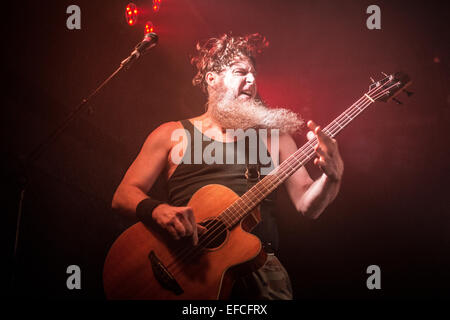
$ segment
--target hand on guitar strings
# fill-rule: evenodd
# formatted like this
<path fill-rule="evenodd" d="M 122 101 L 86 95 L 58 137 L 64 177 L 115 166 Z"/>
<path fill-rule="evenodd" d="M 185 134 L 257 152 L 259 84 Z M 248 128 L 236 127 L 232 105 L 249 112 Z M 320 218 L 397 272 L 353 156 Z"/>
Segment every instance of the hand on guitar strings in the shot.
<path fill-rule="evenodd" d="M 164 229 L 171 234 L 174 239 L 178 240 L 184 237 L 192 237 L 192 243 L 195 247 L 198 243 L 198 236 L 204 233 L 208 229 L 196 223 L 194 214 L 192 208 L 188 207 L 177 207 L 166 204 L 159 204 L 153 211 L 152 216 L 155 222 Z"/>
<path fill-rule="evenodd" d="M 314 164 L 318 166 L 324 173 L 327 177 L 333 181 L 340 181 L 342 177 L 344 166 L 343 161 L 340 155 L 338 148 L 337 141 L 326 134 L 321 130 L 321 127 L 316 125 L 314 121 L 310 120 L 307 125 L 310 130 L 307 134 L 307 138 L 310 140 L 316 137 L 318 142 L 317 146 L 315 147 L 315 151 L 318 157 L 314 159 Z"/>

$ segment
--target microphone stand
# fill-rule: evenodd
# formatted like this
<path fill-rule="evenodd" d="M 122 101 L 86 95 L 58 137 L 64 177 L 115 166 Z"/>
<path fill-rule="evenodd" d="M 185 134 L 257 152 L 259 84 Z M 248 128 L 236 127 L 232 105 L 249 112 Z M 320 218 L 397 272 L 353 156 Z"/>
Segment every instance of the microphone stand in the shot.
<path fill-rule="evenodd" d="M 123 60 L 118 68 L 105 80 L 88 96 L 81 101 L 68 115 L 58 127 L 44 140 L 31 151 L 27 156 L 23 158 L 23 171 L 27 172 L 27 169 L 31 167 L 39 158 L 50 144 L 54 142 L 65 130 L 73 120 L 77 118 L 80 114 L 88 108 L 88 104 L 91 99 L 100 92 L 100 90 L 124 68 L 127 70 L 131 65 L 141 54 L 136 54 L 136 49 L 130 56 Z M 12 288 L 14 291 L 16 267 L 18 265 L 17 258 L 17 254 L 21 219 L 22 219 L 23 206 L 26 189 L 29 183 L 26 174 L 20 178 L 20 197 L 18 207 L 16 229 L 13 256 L 13 267 L 11 279 Z"/>

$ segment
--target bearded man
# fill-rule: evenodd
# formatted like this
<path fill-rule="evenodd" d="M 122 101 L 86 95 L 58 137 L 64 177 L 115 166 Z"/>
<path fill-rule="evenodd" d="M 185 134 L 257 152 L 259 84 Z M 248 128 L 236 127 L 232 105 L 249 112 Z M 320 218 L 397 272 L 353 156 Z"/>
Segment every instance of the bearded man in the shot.
<path fill-rule="evenodd" d="M 278 147 L 279 153 L 270 155 L 282 162 L 298 149 L 292 136 L 304 123 L 296 114 L 286 109 L 270 109 L 258 98 L 256 80 L 255 57 L 268 43 L 263 36 L 256 34 L 239 37 L 226 34 L 219 38 L 212 38 L 196 46 L 197 52 L 190 62 L 198 69 L 192 83 L 201 87 L 208 96 L 206 113 L 194 118 L 162 124 L 149 135 L 140 152 L 124 176 L 113 197 L 112 207 L 154 228 L 163 228 L 176 239 L 191 237 L 194 246 L 198 243 L 199 234 L 205 232 L 206 228 L 196 223 L 195 213 L 187 204 L 192 195 L 203 186 L 210 184 L 219 184 L 227 186 L 241 196 L 248 188 L 247 164 L 224 161 L 213 163 L 203 161 L 192 163 L 195 149 L 202 152 L 213 144 L 215 150 L 242 152 L 237 146 L 239 138 L 230 129 L 254 130 L 260 129 L 279 131 Z M 284 182 L 287 191 L 297 211 L 306 217 L 316 219 L 335 198 L 339 190 L 343 171 L 343 163 L 335 140 L 327 136 L 312 120 L 307 125 L 310 130 L 308 138 L 318 137 L 318 144 L 316 148 L 317 157 L 314 162 L 324 173 L 314 182 L 303 166 Z M 293 295 L 288 274 L 276 256 L 278 248 L 278 235 L 273 214 L 274 198 L 273 192 L 260 206 L 262 220 L 252 232 L 259 237 L 267 254 L 266 263 L 256 271 L 236 281 L 230 298 L 245 299 L 292 299 Z M 167 204 L 146 195 L 160 174 L 164 174 L 167 180 L 169 199 Z M 179 139 L 173 139 L 174 131 L 183 132 L 183 148 L 179 149 Z M 265 139 L 263 145 L 265 154 L 270 154 L 272 139 Z M 202 135 L 201 146 L 195 146 L 190 137 Z M 174 161 L 174 159 L 189 159 L 192 161 Z"/>

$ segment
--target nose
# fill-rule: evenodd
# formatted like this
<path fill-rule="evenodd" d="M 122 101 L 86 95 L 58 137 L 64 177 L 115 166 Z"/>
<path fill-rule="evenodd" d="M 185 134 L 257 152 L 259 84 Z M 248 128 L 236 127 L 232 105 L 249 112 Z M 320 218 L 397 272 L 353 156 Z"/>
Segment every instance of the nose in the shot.
<path fill-rule="evenodd" d="M 249 72 L 248 74 L 247 72 L 246 81 L 247 83 L 252 84 L 255 82 L 255 78 L 253 74 L 254 73 Z"/>

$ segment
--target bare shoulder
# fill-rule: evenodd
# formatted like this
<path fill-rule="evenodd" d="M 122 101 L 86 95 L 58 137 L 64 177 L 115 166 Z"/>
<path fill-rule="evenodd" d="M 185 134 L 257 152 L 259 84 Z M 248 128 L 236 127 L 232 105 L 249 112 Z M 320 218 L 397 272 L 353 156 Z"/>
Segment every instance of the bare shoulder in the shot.
<path fill-rule="evenodd" d="M 179 121 L 171 121 L 162 124 L 155 129 L 148 135 L 144 144 L 144 147 L 150 145 L 155 145 L 169 149 L 172 145 L 172 140 L 171 138 L 174 132 L 179 129 L 183 129 L 183 127 Z"/>
<path fill-rule="evenodd" d="M 155 129 L 149 134 L 148 138 L 152 137 L 159 138 L 170 138 L 174 130 L 178 129 L 183 128 L 183 127 L 179 121 L 169 121 L 171 122 L 166 122 L 162 124 Z"/>

